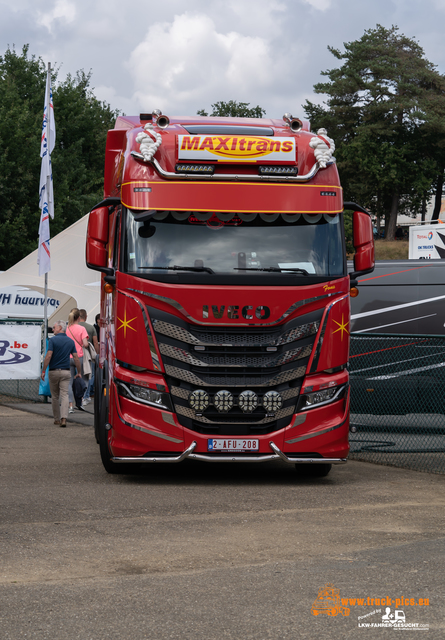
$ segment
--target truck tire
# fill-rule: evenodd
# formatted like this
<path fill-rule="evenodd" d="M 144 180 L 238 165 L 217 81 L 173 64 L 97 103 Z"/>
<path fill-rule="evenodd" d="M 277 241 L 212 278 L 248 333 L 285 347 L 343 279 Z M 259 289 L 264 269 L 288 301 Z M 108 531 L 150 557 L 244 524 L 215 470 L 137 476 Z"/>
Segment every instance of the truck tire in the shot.
<path fill-rule="evenodd" d="M 298 477 L 317 478 L 321 478 L 327 476 L 331 470 L 332 466 L 331 464 L 306 464 L 296 464 L 295 466 Z"/>
<path fill-rule="evenodd" d="M 99 440 L 100 452 L 102 463 L 106 471 L 111 474 L 115 474 L 124 472 L 125 471 L 121 468 L 123 465 L 116 464 L 111 461 L 111 454 L 108 445 L 108 434 L 109 432 L 105 429 L 105 425 L 99 425 Z"/>
<path fill-rule="evenodd" d="M 99 369 L 99 358 L 97 355 L 96 360 L 95 374 L 94 387 L 94 430 L 95 438 L 98 445 L 99 443 L 99 427 L 100 405 L 101 400 L 103 393 L 103 369 Z"/>
<path fill-rule="evenodd" d="M 137 472 L 139 469 L 140 465 L 120 463 L 115 463 L 111 461 L 111 454 L 108 445 L 108 436 L 109 432 L 105 428 L 105 424 L 99 428 L 99 440 L 100 452 L 102 463 L 108 474 L 131 474 Z"/>
<path fill-rule="evenodd" d="M 109 432 L 106 428 L 109 417 L 109 396 L 108 373 L 108 364 L 106 360 L 103 367 L 100 371 L 101 375 L 97 377 L 100 378 L 97 395 L 98 399 L 97 412 L 97 420 L 95 410 L 95 429 L 97 423 L 97 438 L 100 449 L 100 454 L 103 465 L 108 474 L 127 474 L 135 471 L 135 465 L 115 463 L 111 461 L 112 456 L 108 444 L 108 440 Z"/>

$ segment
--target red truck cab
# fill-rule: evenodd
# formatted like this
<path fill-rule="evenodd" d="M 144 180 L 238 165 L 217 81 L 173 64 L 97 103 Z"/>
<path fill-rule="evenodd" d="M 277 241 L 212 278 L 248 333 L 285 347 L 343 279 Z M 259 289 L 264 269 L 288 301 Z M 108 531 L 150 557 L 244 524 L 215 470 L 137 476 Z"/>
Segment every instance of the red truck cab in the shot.
<path fill-rule="evenodd" d="M 108 132 L 105 166 L 104 199 L 89 214 L 86 254 L 87 266 L 102 272 L 100 357 L 97 368 L 95 394 L 95 431 L 105 469 L 112 474 L 125 471 L 133 464 L 172 463 L 188 459 L 216 462 L 283 460 L 315 475 L 325 475 L 333 464 L 345 463 L 349 449 L 349 380 L 348 371 L 351 280 L 373 269 L 374 259 L 372 225 L 368 213 L 353 204 L 354 273 L 347 275 L 342 191 L 333 154 L 335 146 L 324 130 L 312 134 L 307 123 L 286 114 L 282 120 L 190 117 L 173 119 L 156 112 L 135 117 L 118 117 L 114 130 Z"/>

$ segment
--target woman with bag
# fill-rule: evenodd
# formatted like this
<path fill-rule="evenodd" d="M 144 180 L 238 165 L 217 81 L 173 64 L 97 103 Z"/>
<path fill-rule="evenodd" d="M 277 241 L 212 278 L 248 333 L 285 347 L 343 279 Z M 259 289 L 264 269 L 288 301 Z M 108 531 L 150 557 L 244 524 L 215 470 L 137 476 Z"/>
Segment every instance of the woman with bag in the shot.
<path fill-rule="evenodd" d="M 99 352 L 99 347 L 97 333 L 95 327 L 87 322 L 87 311 L 84 309 L 79 309 L 80 315 L 80 319 L 79 324 L 85 328 L 88 334 L 89 345 L 88 350 L 84 350 L 84 356 L 89 360 L 90 372 L 89 381 L 82 400 L 82 407 L 84 407 L 91 402 L 91 395 L 93 395 L 94 385 L 95 368 L 96 356 Z M 84 373 L 89 373 L 85 367 L 86 363 L 84 359 Z"/>
<path fill-rule="evenodd" d="M 66 332 L 67 336 L 74 340 L 78 357 L 81 364 L 82 378 L 88 385 L 88 376 L 84 373 L 83 360 L 83 348 L 88 348 L 88 334 L 86 329 L 79 324 L 80 318 L 80 314 L 79 309 L 74 308 L 69 315 L 68 326 Z M 73 404 L 74 400 L 73 389 L 73 382 L 75 375 L 75 367 L 73 359 L 71 357 L 70 365 L 71 377 L 69 389 L 69 398 L 70 404 L 69 413 L 73 413 L 74 409 Z M 82 409 L 81 405 L 76 405 L 78 409 Z"/>

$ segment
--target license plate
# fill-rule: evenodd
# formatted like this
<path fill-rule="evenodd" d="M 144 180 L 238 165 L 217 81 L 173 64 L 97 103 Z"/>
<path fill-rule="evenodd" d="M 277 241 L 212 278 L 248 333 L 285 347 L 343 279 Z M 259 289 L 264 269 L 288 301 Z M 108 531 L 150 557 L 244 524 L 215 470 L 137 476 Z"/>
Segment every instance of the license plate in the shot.
<path fill-rule="evenodd" d="M 259 451 L 259 443 L 258 439 L 208 439 L 208 451 L 234 452 Z"/>

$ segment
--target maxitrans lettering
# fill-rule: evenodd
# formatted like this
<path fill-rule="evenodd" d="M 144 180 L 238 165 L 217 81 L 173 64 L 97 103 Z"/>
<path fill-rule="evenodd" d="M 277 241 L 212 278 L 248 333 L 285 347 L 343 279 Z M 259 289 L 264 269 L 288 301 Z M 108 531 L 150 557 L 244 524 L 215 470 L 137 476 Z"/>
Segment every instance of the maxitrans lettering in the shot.
<path fill-rule="evenodd" d="M 259 159 L 266 157 L 270 160 L 285 162 L 295 162 L 296 152 L 295 138 L 283 137 L 237 136 L 187 136 L 179 135 L 178 140 L 178 160 L 186 159 L 240 162 L 255 162 Z"/>

